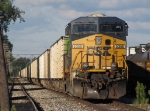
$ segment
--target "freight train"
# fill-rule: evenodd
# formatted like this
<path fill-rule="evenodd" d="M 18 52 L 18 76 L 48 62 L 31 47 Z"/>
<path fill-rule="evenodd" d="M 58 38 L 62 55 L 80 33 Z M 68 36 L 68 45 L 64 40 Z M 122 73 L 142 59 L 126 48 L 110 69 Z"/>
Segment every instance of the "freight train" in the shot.
<path fill-rule="evenodd" d="M 26 67 L 19 72 L 20 77 L 26 77 L 30 81 L 36 84 L 40 84 L 45 87 L 51 89 L 65 93 L 84 99 L 116 99 L 126 94 L 126 84 L 128 76 L 127 72 L 128 68 L 126 62 L 126 44 L 127 46 L 126 37 L 128 34 L 128 24 L 123 20 L 117 17 L 109 16 L 102 14 L 93 14 L 77 18 L 68 23 L 65 29 L 65 36 L 60 37 L 54 44 L 37 58 L 33 61 Z"/>
<path fill-rule="evenodd" d="M 127 59 L 128 71 L 129 75 L 128 76 L 129 78 L 128 85 L 129 83 L 128 87 L 130 91 L 134 90 L 136 86 L 137 82 L 138 81 L 144 84 L 146 90 L 150 90 L 150 81 L 149 83 L 150 79 L 150 43 L 146 43 L 148 44 L 140 44 L 139 46 L 129 47 Z M 131 50 L 135 52 L 134 54 L 131 54 Z"/>

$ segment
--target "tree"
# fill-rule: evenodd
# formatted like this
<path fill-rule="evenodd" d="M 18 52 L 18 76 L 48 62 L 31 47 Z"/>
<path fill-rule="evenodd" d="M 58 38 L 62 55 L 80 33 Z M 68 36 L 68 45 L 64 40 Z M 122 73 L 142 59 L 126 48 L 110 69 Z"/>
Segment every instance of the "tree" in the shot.
<path fill-rule="evenodd" d="M 140 105 L 138 104 L 143 105 L 147 105 L 149 101 L 149 100 L 150 99 L 146 98 L 146 94 L 145 89 L 143 83 L 137 82 L 137 85 L 135 89 L 136 93 L 136 100 L 133 102 L 137 105 Z"/>
<path fill-rule="evenodd" d="M 21 15 L 25 13 L 25 12 L 20 10 L 18 7 L 12 5 L 13 1 L 14 0 L 0 0 L 0 65 L 1 69 L 0 78 L 0 87 L 1 85 L 0 89 L 3 89 L 1 90 L 0 91 L 0 110 L 5 111 L 10 111 L 9 97 L 8 92 L 7 78 L 6 73 L 5 61 L 4 58 L 3 45 L 2 41 L 3 31 L 7 32 L 8 30 L 8 26 L 12 20 L 13 21 L 15 22 L 19 17 L 20 21 L 20 22 L 24 21 L 24 20 Z"/>
<path fill-rule="evenodd" d="M 16 75 L 18 72 L 20 70 L 26 67 L 31 61 L 29 58 L 21 57 L 17 59 L 12 62 L 13 73 Z"/>
<path fill-rule="evenodd" d="M 7 35 L 3 35 L 3 44 L 8 44 L 9 48 L 9 51 L 12 52 L 13 46 L 13 45 L 9 40 Z"/>
<path fill-rule="evenodd" d="M 21 57 L 13 61 L 12 65 L 13 67 L 20 66 L 21 69 L 25 68 L 30 62 L 30 59 L 25 57 Z"/>
<path fill-rule="evenodd" d="M 20 19 L 20 22 L 24 22 L 24 20 L 22 16 L 22 14 L 24 14 L 26 13 L 18 8 L 19 7 L 13 6 L 13 0 L 1 0 L 0 3 L 0 16 L 3 16 L 3 18 L 1 18 L 1 26 L 4 30 L 6 33 L 8 30 L 8 26 L 12 20 L 14 22 L 18 19 Z"/>

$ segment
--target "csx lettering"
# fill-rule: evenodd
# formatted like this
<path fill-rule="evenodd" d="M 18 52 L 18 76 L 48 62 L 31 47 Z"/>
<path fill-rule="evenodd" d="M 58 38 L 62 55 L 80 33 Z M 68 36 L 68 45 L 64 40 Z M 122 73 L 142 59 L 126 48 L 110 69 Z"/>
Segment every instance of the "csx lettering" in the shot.
<path fill-rule="evenodd" d="M 95 47 L 91 46 L 87 48 L 87 54 L 91 56 L 94 54 L 95 55 L 100 56 L 102 53 L 100 49 L 102 48 L 100 47 Z"/>
<path fill-rule="evenodd" d="M 92 56 L 93 54 L 97 56 L 103 55 L 104 56 L 111 56 L 111 54 L 107 51 L 110 49 L 112 48 L 108 46 L 104 47 L 103 46 L 104 53 L 101 52 L 102 48 L 103 47 L 96 46 L 98 47 L 90 46 L 87 48 L 87 55 Z"/>

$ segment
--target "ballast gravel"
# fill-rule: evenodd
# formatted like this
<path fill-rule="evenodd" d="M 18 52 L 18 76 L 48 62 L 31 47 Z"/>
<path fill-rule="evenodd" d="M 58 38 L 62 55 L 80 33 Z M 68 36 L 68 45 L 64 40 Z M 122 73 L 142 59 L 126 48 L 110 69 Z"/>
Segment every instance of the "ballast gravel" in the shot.
<path fill-rule="evenodd" d="M 91 108 L 90 108 L 87 106 L 83 104 L 79 103 L 74 100 L 68 99 L 68 98 L 64 96 L 54 92 L 46 89 L 42 89 L 40 86 L 34 85 L 26 85 L 24 86 L 28 93 L 39 105 L 43 110 L 44 111 L 95 111 Z M 38 89 L 39 87 L 39 90 L 30 90 L 33 89 Z"/>

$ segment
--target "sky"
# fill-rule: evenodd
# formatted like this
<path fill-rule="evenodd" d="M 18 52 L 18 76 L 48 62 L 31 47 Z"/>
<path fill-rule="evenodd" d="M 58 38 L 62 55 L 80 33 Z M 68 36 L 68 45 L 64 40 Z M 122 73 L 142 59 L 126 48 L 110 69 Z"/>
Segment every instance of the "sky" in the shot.
<path fill-rule="evenodd" d="M 43 53 L 46 49 L 49 49 L 52 44 L 62 36 L 65 35 L 65 28 L 68 23 L 76 18 L 80 17 L 81 16 L 87 16 L 94 13 L 101 13 L 106 15 L 107 16 L 114 16 L 118 17 L 127 22 L 129 27 L 128 32 L 129 33 L 127 37 L 127 47 L 132 46 L 137 46 L 142 43 L 146 43 L 150 42 L 150 8 L 149 3 L 150 5 L 150 0 L 14 0 L 13 5 L 17 6 L 18 7 L 26 13 L 22 16 L 25 20 L 25 22 L 20 23 L 19 20 L 17 22 L 9 24 L 9 32 L 7 32 L 10 41 L 13 45 L 13 49 L 12 53 L 15 54 L 39 54 Z"/>

